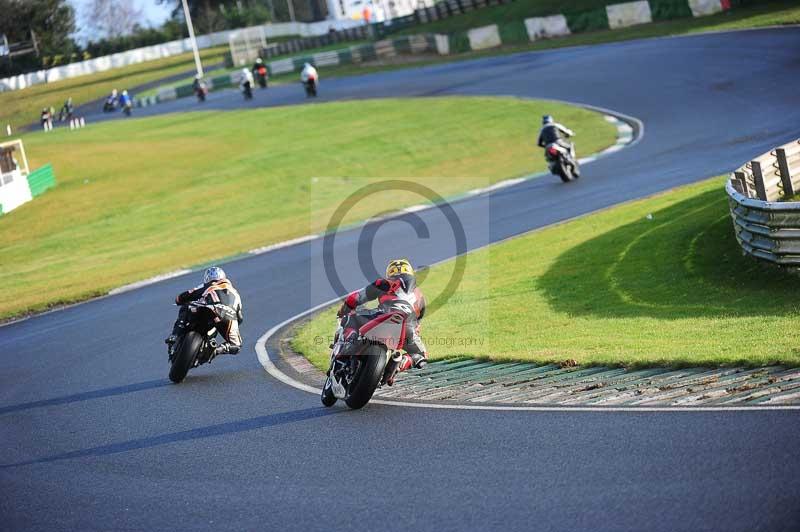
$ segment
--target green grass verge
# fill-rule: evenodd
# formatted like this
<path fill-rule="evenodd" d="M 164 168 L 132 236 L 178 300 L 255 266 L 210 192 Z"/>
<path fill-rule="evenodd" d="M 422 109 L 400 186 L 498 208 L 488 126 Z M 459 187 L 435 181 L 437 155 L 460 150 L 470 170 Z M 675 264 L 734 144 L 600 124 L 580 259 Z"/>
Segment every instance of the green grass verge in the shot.
<path fill-rule="evenodd" d="M 796 326 L 800 309 L 793 287 L 800 282 L 796 276 L 761 264 L 743 256 L 733 235 L 723 178 L 716 178 L 642 200 L 626 204 L 480 250 L 468 256 L 466 277 L 452 299 L 425 320 L 423 331 L 433 358 L 470 357 L 550 363 L 572 359 L 581 364 L 638 366 L 735 365 L 755 366 L 776 363 L 800 366 L 800 334 Z M 327 365 L 327 339 L 332 331 L 333 311 L 327 311 L 302 328 L 293 341 L 294 347 L 309 357 L 319 368 Z M 426 293 L 436 294 L 448 281 L 453 265 L 449 263 L 433 268 L 421 284 Z"/>
<path fill-rule="evenodd" d="M 26 135 L 24 141 L 32 168 L 52 162 L 59 186 L 0 219 L 0 270 L 15 281 L 0 293 L 0 317 L 6 317 L 100 294 L 128 282 L 322 230 L 338 204 L 359 186 L 384 178 L 403 178 L 422 182 L 442 194 L 452 194 L 506 178 L 543 170 L 545 164 L 534 148 L 539 116 L 548 111 L 579 132 L 578 148 L 585 155 L 614 143 L 616 130 L 597 113 L 560 104 L 505 98 L 433 98 L 425 99 L 359 101 L 225 112 L 187 113 L 96 124 L 76 132 L 63 129 Z M 346 221 L 361 220 L 384 210 L 387 203 L 399 207 L 420 202 L 418 196 L 390 193 L 358 205 Z"/>
<path fill-rule="evenodd" d="M 273 57 L 266 60 L 267 63 L 290 57 L 308 56 L 317 53 L 346 48 L 363 44 L 368 41 L 353 41 L 351 42 L 342 42 L 321 47 L 310 49 L 297 53 L 287 54 Z M 160 86 L 137 94 L 138 98 L 157 95 L 160 89 L 168 88 L 191 84 L 194 80 L 194 76 L 189 76 L 183 79 L 169 83 Z M 208 73 L 207 78 L 212 78 L 228 74 L 234 71 L 239 71 L 245 67 L 239 66 L 240 67 L 227 68 L 213 71 Z M 269 82 L 273 83 L 277 81 L 280 83 L 285 82 L 290 77 L 293 79 L 299 79 L 299 71 L 285 75 L 274 76 Z M 248 63 L 247 67 L 253 66 Z"/>
<path fill-rule="evenodd" d="M 22 90 L 0 93 L 0 124 L 5 132 L 5 125 L 10 123 L 14 130 L 25 125 L 37 122 L 42 108 L 53 106 L 57 112 L 68 97 L 72 97 L 76 106 L 108 95 L 115 87 L 118 91 L 170 76 L 194 68 L 193 56 L 189 53 L 115 69 L 107 71 L 34 86 Z M 206 65 L 215 64 L 221 62 L 228 46 L 201 50 L 201 58 Z"/>

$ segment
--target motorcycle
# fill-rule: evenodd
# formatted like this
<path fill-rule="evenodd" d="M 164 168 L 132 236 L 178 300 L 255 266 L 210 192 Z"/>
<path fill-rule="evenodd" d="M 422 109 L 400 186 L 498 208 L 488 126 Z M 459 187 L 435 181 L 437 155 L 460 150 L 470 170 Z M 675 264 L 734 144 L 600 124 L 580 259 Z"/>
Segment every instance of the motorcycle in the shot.
<path fill-rule="evenodd" d="M 268 74 L 267 70 L 265 66 L 262 66 L 256 70 L 255 74 L 256 80 L 260 88 L 264 89 L 267 88 L 268 80 Z"/>
<path fill-rule="evenodd" d="M 103 107 L 103 112 L 111 112 L 116 110 L 118 106 L 118 99 L 113 97 L 108 97 L 105 101 Z"/>
<path fill-rule="evenodd" d="M 250 82 L 248 81 L 243 83 L 242 84 L 241 89 L 243 93 L 245 100 L 249 100 L 253 98 L 252 88 Z"/>
<path fill-rule="evenodd" d="M 305 81 L 303 83 L 307 97 L 317 97 L 317 85 L 316 78 L 310 77 Z"/>
<path fill-rule="evenodd" d="M 550 143 L 545 148 L 545 158 L 551 173 L 560 177 L 563 182 L 569 182 L 580 177 L 580 170 L 579 165 L 573 153 L 567 148 L 557 143 Z"/>
<path fill-rule="evenodd" d="M 352 329 L 344 329 L 341 322 L 337 320 L 337 327 L 332 346 L 330 365 L 321 395 L 322 404 L 327 407 L 333 406 L 340 398 L 352 409 L 359 409 L 367 404 L 377 389 L 387 383 L 396 373 L 402 359 L 401 349 L 404 342 L 406 315 L 398 311 L 391 311 L 373 318 L 356 331 Z"/>
<path fill-rule="evenodd" d="M 205 84 L 201 84 L 195 89 L 195 93 L 198 100 L 198 102 L 205 102 L 207 94 L 208 94 L 208 89 Z"/>
<path fill-rule="evenodd" d="M 169 377 L 172 382 L 179 383 L 183 381 L 190 369 L 212 361 L 216 357 L 215 350 L 218 344 L 215 339 L 217 332 L 215 323 L 219 321 L 219 316 L 229 312 L 228 308 L 216 303 L 208 303 L 201 300 L 188 303 L 189 315 L 188 320 L 182 323 L 182 333 L 168 349 L 168 359 L 171 365 Z"/>

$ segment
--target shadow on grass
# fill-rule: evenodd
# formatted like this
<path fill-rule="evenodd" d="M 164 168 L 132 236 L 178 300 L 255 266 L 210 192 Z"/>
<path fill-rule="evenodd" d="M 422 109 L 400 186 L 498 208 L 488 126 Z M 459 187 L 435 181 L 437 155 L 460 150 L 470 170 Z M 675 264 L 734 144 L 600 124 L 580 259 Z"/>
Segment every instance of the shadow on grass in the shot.
<path fill-rule="evenodd" d="M 695 196 L 653 213 L 652 219 L 643 218 L 598 236 L 564 252 L 537 283 L 553 309 L 575 316 L 594 316 L 611 318 L 646 317 L 661 319 L 677 319 L 698 317 L 783 316 L 797 312 L 798 304 L 795 289 L 800 283 L 800 278 L 783 270 L 763 264 L 742 255 L 734 235 L 724 191 L 715 189 Z"/>

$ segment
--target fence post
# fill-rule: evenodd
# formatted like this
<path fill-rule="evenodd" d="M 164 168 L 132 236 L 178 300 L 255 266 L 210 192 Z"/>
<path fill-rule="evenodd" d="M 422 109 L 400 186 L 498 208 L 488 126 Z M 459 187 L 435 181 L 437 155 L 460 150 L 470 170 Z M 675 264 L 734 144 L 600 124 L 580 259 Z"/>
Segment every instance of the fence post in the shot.
<path fill-rule="evenodd" d="M 744 173 L 740 171 L 734 171 L 734 179 L 735 183 L 738 183 L 742 193 L 746 197 L 750 198 L 750 193 L 749 186 L 745 177 Z"/>
<path fill-rule="evenodd" d="M 759 199 L 763 201 L 767 201 L 767 195 L 763 178 L 762 168 L 760 162 L 756 161 L 752 161 L 751 163 L 754 180 L 756 188 L 756 192 Z"/>
<path fill-rule="evenodd" d="M 776 148 L 776 156 L 779 167 L 779 172 L 783 185 L 785 197 L 790 197 L 795 194 L 792 181 L 792 177 L 790 172 L 786 155 L 784 148 Z"/>

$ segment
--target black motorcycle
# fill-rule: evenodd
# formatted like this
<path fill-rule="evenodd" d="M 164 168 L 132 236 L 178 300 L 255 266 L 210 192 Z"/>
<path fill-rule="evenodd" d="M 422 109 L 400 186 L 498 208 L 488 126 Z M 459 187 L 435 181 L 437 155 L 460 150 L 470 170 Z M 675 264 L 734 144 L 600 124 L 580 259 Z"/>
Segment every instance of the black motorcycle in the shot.
<path fill-rule="evenodd" d="M 577 161 L 569 149 L 557 143 L 550 143 L 545 148 L 545 158 L 551 173 L 560 177 L 563 182 L 569 182 L 580 177 L 580 169 Z"/>
<path fill-rule="evenodd" d="M 398 311 L 393 311 L 375 316 L 370 312 L 371 320 L 346 337 L 342 323 L 338 322 L 331 353 L 331 360 L 326 381 L 321 393 L 321 400 L 324 406 L 329 407 L 334 405 L 338 399 L 343 399 L 349 408 L 358 409 L 366 405 L 372 397 L 376 389 L 389 381 L 396 373 L 402 358 L 400 350 L 404 340 L 406 315 Z"/>
<path fill-rule="evenodd" d="M 108 97 L 105 101 L 103 107 L 103 112 L 112 112 L 116 110 L 118 106 L 118 99 L 113 97 Z"/>
<path fill-rule="evenodd" d="M 253 98 L 253 94 L 251 85 L 249 81 L 243 83 L 241 89 L 243 93 L 245 100 L 250 100 Z"/>
<path fill-rule="evenodd" d="M 171 365 L 169 377 L 172 382 L 179 383 L 184 379 L 190 369 L 212 361 L 215 357 L 216 341 L 217 330 L 215 325 L 221 314 L 225 315 L 231 311 L 223 305 L 208 303 L 201 300 L 192 302 L 187 305 L 189 310 L 188 319 L 181 323 L 182 332 L 168 349 L 169 361 Z"/>
<path fill-rule="evenodd" d="M 303 83 L 307 97 L 317 97 L 317 83 L 315 78 L 311 77 L 307 81 L 303 82 Z"/>

